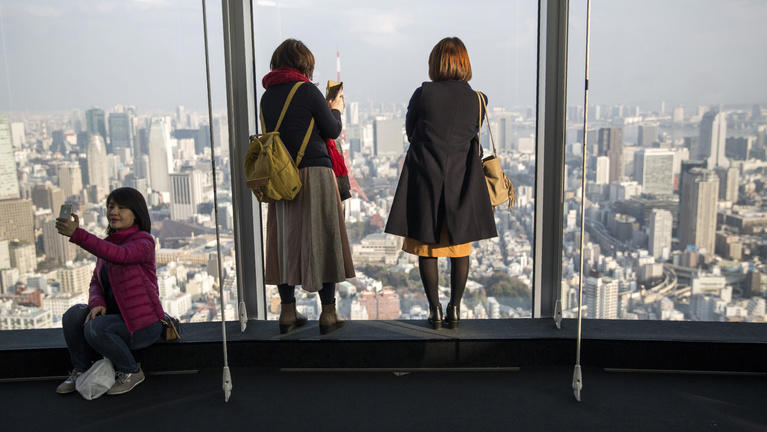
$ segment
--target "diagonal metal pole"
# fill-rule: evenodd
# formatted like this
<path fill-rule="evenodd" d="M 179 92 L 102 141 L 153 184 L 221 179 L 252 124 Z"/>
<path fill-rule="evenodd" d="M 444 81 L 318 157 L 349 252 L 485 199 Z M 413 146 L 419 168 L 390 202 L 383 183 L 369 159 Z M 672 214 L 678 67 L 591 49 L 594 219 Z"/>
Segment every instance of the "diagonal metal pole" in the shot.
<path fill-rule="evenodd" d="M 588 112 L 589 82 L 590 38 L 590 25 L 591 1 L 587 0 L 586 39 L 585 74 L 584 103 L 584 111 L 582 161 L 582 177 L 581 190 L 580 213 L 581 219 L 580 223 L 579 284 L 577 341 L 576 362 L 572 382 L 572 387 L 576 400 L 580 402 L 583 383 L 581 364 L 582 313 L 583 285 L 584 276 L 583 261 L 584 236 L 585 220 L 585 199 L 586 177 Z"/>
<path fill-rule="evenodd" d="M 227 342 L 224 298 L 223 291 L 220 234 L 219 225 L 217 193 L 217 185 L 213 131 L 213 124 L 209 60 L 207 22 L 206 1 L 202 0 L 205 53 L 206 79 L 207 85 L 207 97 L 209 124 L 210 143 L 213 187 L 214 197 L 214 209 L 216 233 L 217 262 L 219 294 L 221 313 L 222 342 L 224 363 L 223 372 L 223 381 L 222 386 L 224 391 L 225 403 L 229 400 L 232 388 L 232 381 L 228 363 Z"/>

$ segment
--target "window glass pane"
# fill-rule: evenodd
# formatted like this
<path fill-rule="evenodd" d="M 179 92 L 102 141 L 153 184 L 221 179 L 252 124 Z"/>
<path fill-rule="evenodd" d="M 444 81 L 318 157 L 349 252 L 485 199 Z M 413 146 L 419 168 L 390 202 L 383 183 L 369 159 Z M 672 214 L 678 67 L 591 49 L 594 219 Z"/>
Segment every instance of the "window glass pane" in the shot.
<path fill-rule="evenodd" d="M 186 321 L 209 321 L 219 313 L 210 137 L 207 105 L 201 4 L 197 2 L 85 1 L 73 3 L 9 0 L 0 5 L 0 29 L 2 66 L 0 92 L 0 261 L 0 329 L 60 327 L 62 315 L 72 304 L 88 302 L 88 289 L 97 259 L 58 234 L 53 221 L 63 203 L 71 204 L 83 228 L 103 238 L 108 223 L 104 198 L 114 188 L 128 186 L 138 189 L 147 199 L 155 242 L 160 299 L 166 311 Z M 220 3 L 210 2 L 209 21 L 214 112 L 213 137 L 215 146 L 224 265 L 223 282 L 226 288 L 227 318 L 235 319 L 236 297 L 230 183 Z"/>
<path fill-rule="evenodd" d="M 315 56 L 314 82 L 324 91 L 327 80 L 343 80 L 346 103 L 344 137 L 340 140 L 351 174 L 352 198 L 345 202 L 345 216 L 357 277 L 339 284 L 337 297 L 341 316 L 353 319 L 426 319 L 428 309 L 415 256 L 402 252 L 402 237 L 382 235 L 408 146 L 404 123 L 408 102 L 414 90 L 428 79 L 428 57 L 433 45 L 446 36 L 459 36 L 466 45 L 472 62 L 473 77 L 471 86 L 488 94 L 494 138 L 505 169 L 517 189 L 518 202 L 513 211 L 500 207 L 494 212 L 499 238 L 473 243 L 469 278 L 462 306 L 463 318 L 492 318 L 527 317 L 531 315 L 532 255 L 534 210 L 536 49 L 537 45 L 537 1 L 497 1 L 468 3 L 455 1 L 389 2 L 332 1 L 320 3 L 301 1 L 265 1 L 255 1 L 254 12 L 257 80 L 269 71 L 270 58 L 275 48 L 287 37 L 302 40 Z M 311 319 L 317 319 L 320 311 L 317 296 L 297 290 L 298 308 Z M 439 259 L 442 306 L 448 302 L 450 290 L 448 259 Z M 267 286 L 268 318 L 278 317 L 280 300 L 275 286 Z M 481 137 L 486 156 L 492 152 L 486 128 Z M 265 90 L 259 85 L 258 98 Z"/>
<path fill-rule="evenodd" d="M 767 66 L 767 57 L 753 54 L 763 51 L 767 5 L 760 2 L 695 2 L 693 14 L 687 2 L 648 1 L 640 3 L 592 2 L 589 121 L 586 153 L 587 163 L 583 299 L 586 317 L 593 318 L 763 322 L 765 317 L 764 250 L 767 209 L 762 205 L 767 121 L 762 108 L 767 91 L 762 72 Z M 577 304 L 581 172 L 583 129 L 583 75 L 585 36 L 585 1 L 571 2 L 567 154 L 567 184 L 562 292 L 568 316 L 574 316 Z"/>

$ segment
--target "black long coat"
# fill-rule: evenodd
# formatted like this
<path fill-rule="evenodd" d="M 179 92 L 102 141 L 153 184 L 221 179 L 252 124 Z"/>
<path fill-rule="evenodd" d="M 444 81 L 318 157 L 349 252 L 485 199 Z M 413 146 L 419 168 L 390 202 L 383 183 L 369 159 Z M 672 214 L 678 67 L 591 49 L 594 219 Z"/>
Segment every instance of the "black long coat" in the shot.
<path fill-rule="evenodd" d="M 409 103 L 406 120 L 406 131 L 410 143 L 386 227 L 385 232 L 418 240 L 424 243 L 439 243 L 442 224 L 446 224 L 450 244 L 460 244 L 497 236 L 493 212 L 483 172 L 478 139 L 479 101 L 476 94 L 465 81 L 441 81 L 437 82 L 426 82 L 414 92 Z"/>

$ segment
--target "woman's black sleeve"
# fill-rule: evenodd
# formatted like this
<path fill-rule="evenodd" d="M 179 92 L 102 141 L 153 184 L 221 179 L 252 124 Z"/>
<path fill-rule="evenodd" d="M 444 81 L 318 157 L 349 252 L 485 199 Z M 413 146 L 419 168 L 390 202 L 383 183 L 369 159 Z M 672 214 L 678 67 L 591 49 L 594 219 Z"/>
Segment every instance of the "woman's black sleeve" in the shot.
<path fill-rule="evenodd" d="M 420 112 L 420 106 L 421 86 L 414 91 L 409 102 L 406 117 L 406 134 L 409 140 L 412 135 L 414 134 L 419 112 Z"/>
<path fill-rule="evenodd" d="M 337 110 L 331 110 L 328 103 L 317 88 L 312 85 L 305 86 L 310 88 L 310 107 L 312 115 L 315 120 L 315 126 L 323 139 L 335 139 L 340 135 L 342 128 L 341 113 Z"/>

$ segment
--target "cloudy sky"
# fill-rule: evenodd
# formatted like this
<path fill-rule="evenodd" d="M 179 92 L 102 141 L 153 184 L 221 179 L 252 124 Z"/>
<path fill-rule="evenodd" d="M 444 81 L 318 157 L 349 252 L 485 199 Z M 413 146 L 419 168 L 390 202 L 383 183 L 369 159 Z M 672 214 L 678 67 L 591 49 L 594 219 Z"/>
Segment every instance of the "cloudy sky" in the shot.
<path fill-rule="evenodd" d="M 206 106 L 201 2 L 197 0 L 0 0 L 0 111 L 15 110 L 85 109 L 91 106 L 136 105 L 141 109 L 172 108 L 180 104 L 196 110 Z M 341 50 L 342 78 L 346 84 L 347 100 L 402 105 L 421 82 L 427 79 L 427 58 L 432 46 L 444 36 L 460 36 L 469 48 L 474 74 L 471 84 L 489 94 L 491 103 L 508 107 L 530 105 L 535 103 L 537 0 L 416 1 L 254 0 L 255 12 L 257 72 L 266 73 L 271 52 L 281 40 L 290 36 L 305 41 L 317 59 L 314 81 L 335 79 L 335 49 Z M 767 57 L 764 46 L 767 36 L 767 2 L 762 0 L 593 0 L 592 9 L 591 81 L 593 103 L 650 104 L 664 100 L 671 104 L 767 103 Z M 582 103 L 582 90 L 585 0 L 571 0 L 570 104 Z M 215 106 L 224 106 L 224 77 L 220 1 L 208 1 Z"/>

